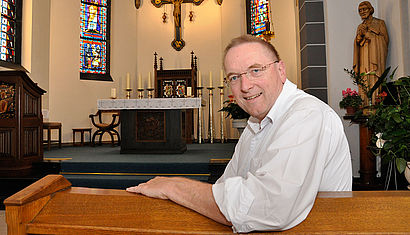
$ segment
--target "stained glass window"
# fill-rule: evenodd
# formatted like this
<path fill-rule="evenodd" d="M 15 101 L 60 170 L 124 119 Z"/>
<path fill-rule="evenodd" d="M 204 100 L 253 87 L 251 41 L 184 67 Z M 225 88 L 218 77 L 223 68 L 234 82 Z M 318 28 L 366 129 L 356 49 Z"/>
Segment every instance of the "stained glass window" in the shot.
<path fill-rule="evenodd" d="M 80 78 L 82 79 L 99 80 L 112 81 L 110 74 L 110 53 L 109 49 L 110 27 L 110 0 L 81 0 L 81 21 L 80 25 L 81 29 L 80 42 Z"/>
<path fill-rule="evenodd" d="M 270 13 L 269 0 L 247 0 L 247 12 L 248 30 L 248 34 L 250 34 L 259 37 L 264 37 L 264 35 L 273 35 L 273 32 L 271 32 L 270 23 Z"/>
<path fill-rule="evenodd" d="M 0 0 L 1 10 L 0 22 L 1 24 L 1 32 L 0 57 L 1 65 L 8 67 L 7 63 L 19 65 L 21 61 L 20 57 L 21 49 L 20 51 L 21 45 L 21 0 Z M 2 63 L 6 61 L 6 64 Z"/>

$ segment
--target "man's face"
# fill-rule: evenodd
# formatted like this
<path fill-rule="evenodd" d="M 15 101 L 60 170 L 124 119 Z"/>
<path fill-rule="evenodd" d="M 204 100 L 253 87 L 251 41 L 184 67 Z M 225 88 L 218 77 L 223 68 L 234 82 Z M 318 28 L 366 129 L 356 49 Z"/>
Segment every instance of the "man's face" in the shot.
<path fill-rule="evenodd" d="M 365 4 L 360 4 L 358 9 L 359 13 L 360 17 L 361 15 L 362 20 L 367 19 L 369 17 L 370 13 L 370 8 Z"/>
<path fill-rule="evenodd" d="M 262 72 L 262 76 L 249 79 L 250 77 L 249 73 L 239 77 L 239 82 L 230 85 L 232 93 L 239 106 L 252 116 L 256 118 L 260 121 L 266 116 L 278 97 L 281 91 L 286 78 L 285 66 L 283 62 L 279 61 L 270 65 Z M 231 74 L 240 74 L 253 68 L 262 67 L 275 61 L 278 59 L 269 50 L 259 43 L 244 43 L 230 49 L 226 55 L 224 63 L 225 67 L 225 71 L 228 76 Z"/>

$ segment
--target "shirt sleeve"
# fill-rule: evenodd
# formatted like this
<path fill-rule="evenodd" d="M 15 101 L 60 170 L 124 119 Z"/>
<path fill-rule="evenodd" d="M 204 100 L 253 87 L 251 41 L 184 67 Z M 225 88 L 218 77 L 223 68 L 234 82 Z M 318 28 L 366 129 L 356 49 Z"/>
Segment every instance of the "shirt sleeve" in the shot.
<path fill-rule="evenodd" d="M 214 197 L 221 211 L 232 224 L 234 232 L 249 232 L 255 230 L 284 230 L 295 226 L 305 219 L 313 206 L 320 184 L 331 146 L 332 132 L 332 124 L 327 123 L 327 119 L 332 119 L 333 115 L 317 108 L 307 109 L 302 102 L 299 109 L 294 110 L 280 122 L 280 126 L 275 129 L 275 134 L 269 135 L 266 141 L 270 142 L 266 150 L 260 156 L 252 156 L 253 160 L 262 159 L 260 166 L 253 174 L 248 172 L 246 177 L 231 177 L 217 182 L 212 188 Z"/>

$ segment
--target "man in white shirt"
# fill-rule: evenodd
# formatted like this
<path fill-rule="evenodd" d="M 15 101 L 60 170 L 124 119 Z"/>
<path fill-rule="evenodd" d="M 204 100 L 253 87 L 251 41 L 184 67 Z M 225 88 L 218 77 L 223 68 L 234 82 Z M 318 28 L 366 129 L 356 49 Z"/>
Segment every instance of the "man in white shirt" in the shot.
<path fill-rule="evenodd" d="M 256 230 L 284 230 L 294 227 L 306 218 L 312 207 L 318 191 L 350 191 L 352 186 L 352 175 L 350 155 L 348 145 L 340 119 L 330 107 L 318 99 L 301 91 L 286 78 L 285 65 L 272 45 L 260 39 L 250 36 L 243 36 L 232 40 L 225 51 L 224 65 L 228 83 L 237 103 L 252 116 L 236 147 L 235 152 L 222 177 L 213 185 L 179 177 L 171 178 L 159 177 L 126 190 L 153 197 L 171 200 L 226 225 L 232 225 L 234 232 L 248 232 Z"/>

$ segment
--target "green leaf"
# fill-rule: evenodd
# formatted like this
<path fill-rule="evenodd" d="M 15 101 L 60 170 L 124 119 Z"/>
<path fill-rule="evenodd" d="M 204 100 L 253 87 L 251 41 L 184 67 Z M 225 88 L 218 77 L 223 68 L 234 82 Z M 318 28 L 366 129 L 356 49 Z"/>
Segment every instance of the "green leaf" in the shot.
<path fill-rule="evenodd" d="M 405 159 L 401 158 L 396 158 L 396 161 L 397 171 L 398 169 L 399 173 L 403 173 L 406 167 L 407 162 L 406 161 Z"/>
<path fill-rule="evenodd" d="M 397 123 L 401 123 L 403 120 L 401 118 L 399 113 L 393 113 L 392 116 L 393 120 Z"/>

